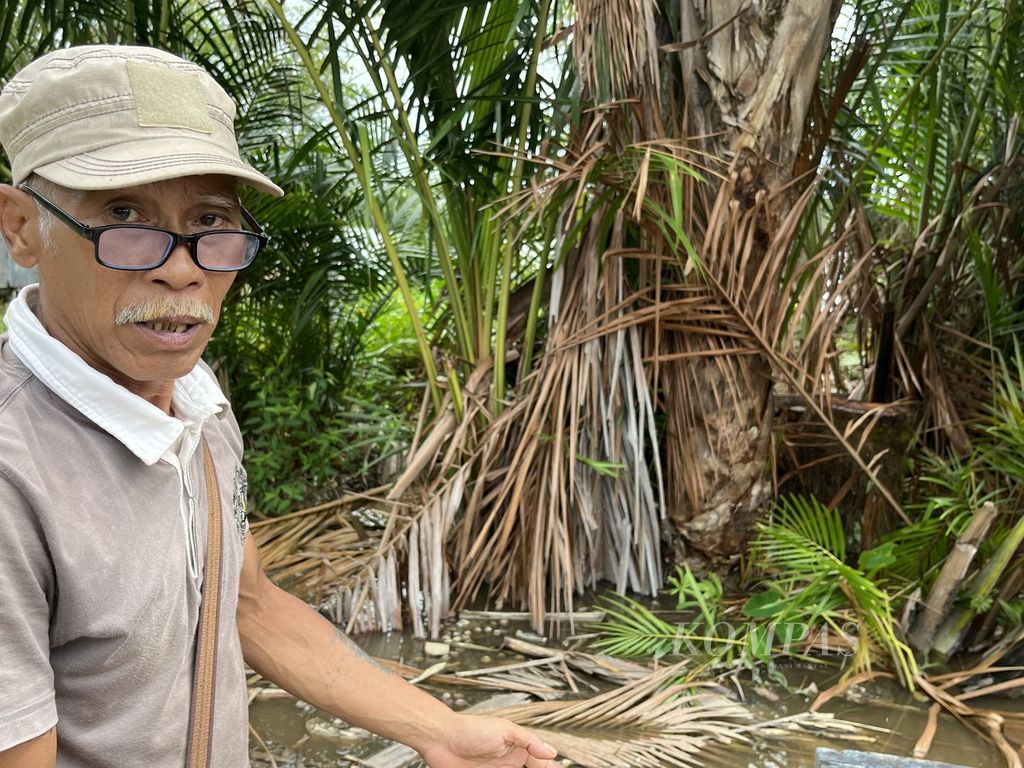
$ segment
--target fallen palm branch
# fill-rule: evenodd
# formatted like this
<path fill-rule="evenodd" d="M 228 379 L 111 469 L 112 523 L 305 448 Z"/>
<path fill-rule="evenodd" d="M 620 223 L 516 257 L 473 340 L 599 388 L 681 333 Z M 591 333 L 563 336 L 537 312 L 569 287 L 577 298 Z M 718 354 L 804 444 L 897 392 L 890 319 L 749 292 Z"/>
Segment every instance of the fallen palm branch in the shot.
<path fill-rule="evenodd" d="M 302 597 L 317 602 L 334 587 L 363 570 L 367 559 L 376 553 L 381 533 L 360 523 L 359 514 L 369 508 L 368 514 L 382 516 L 383 488 L 378 488 L 366 493 L 348 495 L 334 501 L 278 517 L 251 522 L 250 530 L 260 550 L 261 564 L 278 583 Z"/>
<path fill-rule="evenodd" d="M 806 727 L 821 734 L 848 735 L 856 731 L 856 726 L 812 713 L 760 723 L 747 708 L 714 691 L 709 684 L 687 681 L 690 672 L 684 663 L 665 667 L 627 685 L 581 701 L 551 701 L 507 707 L 494 713 L 532 728 L 565 757 L 585 768 L 602 768 L 680 766 L 701 766 L 706 764 L 703 754 L 710 746 L 749 744 L 755 729 L 759 738 L 770 736 L 783 738 Z"/>
<path fill-rule="evenodd" d="M 1006 739 L 1003 728 L 1005 721 L 1002 716 L 989 710 L 969 706 L 960 698 L 932 684 L 927 680 L 919 676 L 915 681 L 919 688 L 944 709 L 972 728 L 988 738 L 997 748 L 1006 762 L 1007 768 L 1022 768 L 1022 762 L 1019 751 L 1023 746 L 1019 744 L 1015 747 Z"/>
<path fill-rule="evenodd" d="M 648 667 L 634 662 L 599 653 L 590 653 L 579 651 L 567 651 L 562 654 L 563 661 L 570 667 L 580 672 L 621 685 L 646 677 L 650 671 Z M 543 658 L 549 656 L 551 652 L 550 648 L 507 636 L 503 641 L 502 647 L 520 654 L 537 658 Z"/>

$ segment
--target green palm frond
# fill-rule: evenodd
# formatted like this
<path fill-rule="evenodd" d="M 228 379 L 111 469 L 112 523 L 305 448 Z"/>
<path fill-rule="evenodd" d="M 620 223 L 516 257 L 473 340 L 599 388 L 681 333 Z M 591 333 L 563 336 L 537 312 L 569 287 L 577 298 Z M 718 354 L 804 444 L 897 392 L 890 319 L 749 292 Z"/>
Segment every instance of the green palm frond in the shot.
<path fill-rule="evenodd" d="M 595 627 L 601 638 L 593 642 L 593 646 L 615 656 L 628 657 L 652 657 L 657 658 L 678 652 L 680 640 L 680 628 L 659 618 L 644 605 L 624 595 L 603 595 L 599 602 L 606 615 L 605 621 Z"/>
<path fill-rule="evenodd" d="M 886 548 L 889 554 L 889 560 L 880 569 L 883 577 L 898 579 L 908 583 L 914 583 L 924 578 L 926 573 L 943 559 L 949 548 L 949 525 L 938 516 L 934 516 L 926 512 L 911 525 L 902 527 L 880 538 L 875 550 Z"/>
<path fill-rule="evenodd" d="M 1010 601 L 1000 600 L 1000 617 L 1005 625 L 1011 628 L 1018 628 L 1024 625 L 1024 599 L 1020 599 Z"/>
<path fill-rule="evenodd" d="M 665 621 L 642 604 L 628 596 L 612 593 L 601 597 L 599 602 L 606 615 L 605 620 L 593 628 L 600 637 L 592 643 L 595 647 L 615 656 L 630 657 L 660 657 L 698 654 L 713 658 L 732 658 L 736 651 L 742 651 L 748 644 L 740 627 L 738 632 L 727 625 L 720 626 L 713 611 L 700 611 L 688 619 L 680 619 L 675 625 Z"/>
<path fill-rule="evenodd" d="M 707 626 L 714 626 L 717 621 L 723 595 L 723 585 L 717 574 L 711 573 L 704 580 L 697 579 L 687 563 L 681 567 L 677 565 L 674 574 L 668 577 L 671 590 L 677 597 L 677 610 L 695 609 L 699 611 L 699 616 Z"/>
<path fill-rule="evenodd" d="M 1011 489 L 1024 488 L 1024 354 L 1018 339 L 1013 339 L 1013 356 L 1009 361 L 1002 363 L 993 403 L 989 410 L 989 423 L 986 429 L 987 441 L 982 453 L 985 467 L 997 473 Z"/>
<path fill-rule="evenodd" d="M 783 590 L 811 589 L 811 594 L 835 595 L 837 591 L 845 595 L 860 623 L 861 642 L 854 660 L 854 668 L 857 672 L 870 665 L 870 647 L 874 642 L 889 655 L 903 683 L 912 688 L 917 668 L 912 652 L 898 637 L 889 595 L 862 571 L 844 562 L 846 537 L 838 513 L 825 507 L 815 499 L 789 496 L 778 501 L 769 519 L 758 524 L 758 535 L 754 546 L 755 562 Z"/>

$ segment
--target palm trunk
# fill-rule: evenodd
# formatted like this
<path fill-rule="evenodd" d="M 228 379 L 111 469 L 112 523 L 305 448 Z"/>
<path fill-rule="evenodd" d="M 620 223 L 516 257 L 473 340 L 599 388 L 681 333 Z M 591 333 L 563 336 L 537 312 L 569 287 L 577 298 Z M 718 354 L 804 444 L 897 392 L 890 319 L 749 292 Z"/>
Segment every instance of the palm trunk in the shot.
<path fill-rule="evenodd" d="M 686 134 L 694 146 L 727 166 L 722 178 L 712 178 L 703 192 L 709 211 L 690 233 L 711 280 L 689 280 L 707 289 L 706 301 L 721 301 L 723 291 L 741 303 L 777 288 L 759 281 L 761 265 L 786 216 L 808 179 L 794 180 L 808 116 L 834 16 L 833 9 L 818 0 L 759 1 L 734 0 L 684 0 L 680 5 L 680 41 L 700 41 L 681 48 L 680 58 Z M 672 489 L 668 513 L 684 543 L 716 561 L 733 559 L 741 553 L 757 513 L 771 493 L 768 459 L 772 426 L 770 364 L 753 344 L 735 336 L 716 335 L 713 322 L 700 331 L 671 332 L 658 344 L 686 353 L 662 370 L 668 417 L 666 441 L 668 487 Z"/>

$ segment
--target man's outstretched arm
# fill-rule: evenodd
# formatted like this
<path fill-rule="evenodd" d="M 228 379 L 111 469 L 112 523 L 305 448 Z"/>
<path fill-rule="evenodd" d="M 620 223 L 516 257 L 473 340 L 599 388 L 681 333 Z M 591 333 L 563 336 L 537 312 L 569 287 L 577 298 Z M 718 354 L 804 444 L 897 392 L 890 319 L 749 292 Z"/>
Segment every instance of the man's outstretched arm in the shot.
<path fill-rule="evenodd" d="M 455 713 L 439 701 L 374 663 L 347 637 L 305 603 L 273 585 L 259 566 L 258 550 L 251 536 L 247 536 L 237 615 L 243 653 L 247 663 L 260 674 L 300 698 L 353 724 L 416 749 L 433 768 L 553 768 L 555 752 L 530 731 L 507 721 L 496 718 Z"/>

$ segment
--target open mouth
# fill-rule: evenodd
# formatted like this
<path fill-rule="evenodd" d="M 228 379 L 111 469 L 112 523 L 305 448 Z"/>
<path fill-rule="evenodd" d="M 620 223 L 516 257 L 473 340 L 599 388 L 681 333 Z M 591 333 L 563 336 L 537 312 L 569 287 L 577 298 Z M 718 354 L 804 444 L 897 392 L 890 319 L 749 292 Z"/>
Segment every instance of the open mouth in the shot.
<path fill-rule="evenodd" d="M 157 332 L 184 333 L 196 324 L 161 321 L 151 321 L 142 323 L 144 327 Z"/>

